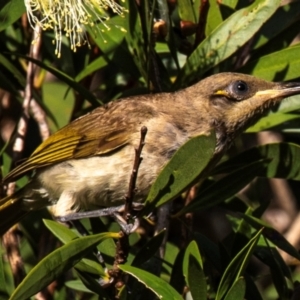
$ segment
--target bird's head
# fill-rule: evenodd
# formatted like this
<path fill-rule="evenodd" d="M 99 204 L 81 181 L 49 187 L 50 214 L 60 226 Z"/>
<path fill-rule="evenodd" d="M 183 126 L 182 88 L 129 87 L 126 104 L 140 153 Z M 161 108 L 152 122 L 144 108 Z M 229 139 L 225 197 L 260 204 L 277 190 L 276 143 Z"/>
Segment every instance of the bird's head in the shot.
<path fill-rule="evenodd" d="M 248 75 L 236 73 L 220 73 L 204 79 L 200 82 L 202 95 L 205 94 L 205 98 L 213 119 L 213 125 L 217 133 L 218 142 L 220 146 L 230 144 L 233 139 L 240 133 L 253 124 L 271 108 L 279 104 L 282 99 L 291 95 L 300 94 L 300 83 L 292 82 L 288 83 L 280 82 L 270 82 Z"/>

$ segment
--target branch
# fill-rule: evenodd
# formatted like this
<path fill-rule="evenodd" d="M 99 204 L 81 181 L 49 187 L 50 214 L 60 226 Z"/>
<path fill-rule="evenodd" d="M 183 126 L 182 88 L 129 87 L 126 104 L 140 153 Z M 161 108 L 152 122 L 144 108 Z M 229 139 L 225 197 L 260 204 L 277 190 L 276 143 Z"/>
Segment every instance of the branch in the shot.
<path fill-rule="evenodd" d="M 141 154 L 143 148 L 145 144 L 145 139 L 147 132 L 147 127 L 143 126 L 141 129 L 141 135 L 140 142 L 138 148 L 135 149 L 135 156 L 133 168 L 130 179 L 128 191 L 127 195 L 125 197 L 125 206 L 123 218 L 127 221 L 132 212 L 132 205 L 136 191 L 136 183 L 138 172 L 138 170 L 142 160 Z"/>

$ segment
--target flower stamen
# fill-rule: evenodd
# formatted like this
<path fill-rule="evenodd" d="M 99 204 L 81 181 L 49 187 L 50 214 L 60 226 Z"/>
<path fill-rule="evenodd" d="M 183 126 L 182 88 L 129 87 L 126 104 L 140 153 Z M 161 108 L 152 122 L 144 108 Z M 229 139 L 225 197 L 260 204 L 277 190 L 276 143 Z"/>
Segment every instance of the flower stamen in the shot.
<path fill-rule="evenodd" d="M 64 35 L 69 38 L 71 49 L 76 53 L 77 48 L 86 43 L 89 45 L 85 28 L 85 26 L 94 27 L 96 19 L 102 24 L 103 24 L 107 31 L 111 28 L 106 23 L 109 19 L 106 10 L 111 9 L 113 13 L 123 16 L 128 11 L 113 0 L 25 0 L 25 5 L 27 10 L 27 14 L 30 26 L 34 28 L 36 24 L 43 30 L 54 30 L 55 44 L 55 53 L 59 58 L 61 55 L 61 50 L 62 36 Z M 127 31 L 121 27 L 121 31 Z"/>

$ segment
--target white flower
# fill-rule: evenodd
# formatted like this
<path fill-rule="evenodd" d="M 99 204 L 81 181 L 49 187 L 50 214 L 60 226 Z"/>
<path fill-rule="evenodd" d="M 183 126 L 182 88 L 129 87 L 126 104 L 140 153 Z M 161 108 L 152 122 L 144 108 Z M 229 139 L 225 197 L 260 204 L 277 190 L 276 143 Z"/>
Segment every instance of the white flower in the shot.
<path fill-rule="evenodd" d="M 62 36 L 64 35 L 68 37 L 70 41 L 71 49 L 76 52 L 76 48 L 88 42 L 85 31 L 84 26 L 95 27 L 95 22 L 100 21 L 109 31 L 109 26 L 105 23 L 109 18 L 105 11 L 110 8 L 115 13 L 122 16 L 127 12 L 125 8 L 121 6 L 113 0 L 25 0 L 25 4 L 29 21 L 32 28 L 37 24 L 43 30 L 53 29 L 55 34 L 55 40 L 56 46 L 55 53 L 59 58 L 61 54 L 61 46 Z M 125 30 L 122 27 L 121 30 Z"/>

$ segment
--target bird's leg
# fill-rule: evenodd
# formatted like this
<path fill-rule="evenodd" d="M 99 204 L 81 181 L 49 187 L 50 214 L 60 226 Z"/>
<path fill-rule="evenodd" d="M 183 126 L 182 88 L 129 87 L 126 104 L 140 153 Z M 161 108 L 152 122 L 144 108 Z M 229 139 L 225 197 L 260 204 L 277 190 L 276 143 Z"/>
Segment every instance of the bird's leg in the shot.
<path fill-rule="evenodd" d="M 85 218 L 90 218 L 108 216 L 114 217 L 120 226 L 125 232 L 126 233 L 130 233 L 134 231 L 137 227 L 139 223 L 137 219 L 134 220 L 133 224 L 127 224 L 126 220 L 122 217 L 123 213 L 125 210 L 125 205 L 119 205 L 121 206 L 111 207 L 105 208 L 97 210 L 83 212 L 79 212 L 62 216 L 60 216 L 56 217 L 56 220 L 62 222 L 68 222 L 78 220 Z M 139 211 L 143 208 L 143 204 L 139 203 L 132 203 L 132 206 L 133 210 Z M 128 228 L 126 228 L 126 225 L 128 225 Z"/>

